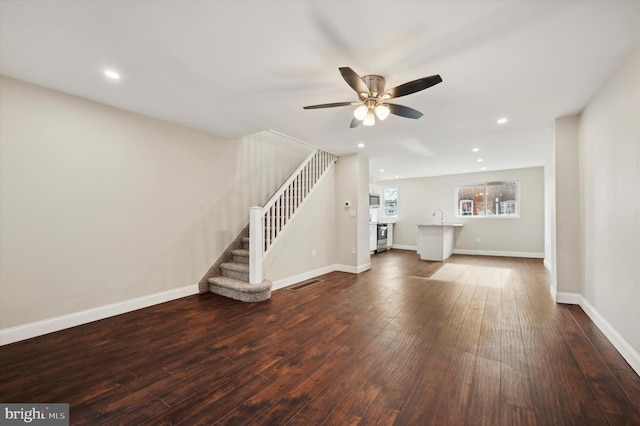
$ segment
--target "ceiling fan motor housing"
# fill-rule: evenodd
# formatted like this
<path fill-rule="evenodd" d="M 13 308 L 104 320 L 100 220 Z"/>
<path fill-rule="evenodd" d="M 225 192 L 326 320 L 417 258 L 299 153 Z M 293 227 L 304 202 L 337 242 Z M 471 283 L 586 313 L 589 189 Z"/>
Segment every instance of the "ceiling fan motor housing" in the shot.
<path fill-rule="evenodd" d="M 376 97 L 384 93 L 385 85 L 386 81 L 384 77 L 377 75 L 367 75 L 362 77 L 363 82 L 365 83 L 369 90 L 371 97 Z"/>

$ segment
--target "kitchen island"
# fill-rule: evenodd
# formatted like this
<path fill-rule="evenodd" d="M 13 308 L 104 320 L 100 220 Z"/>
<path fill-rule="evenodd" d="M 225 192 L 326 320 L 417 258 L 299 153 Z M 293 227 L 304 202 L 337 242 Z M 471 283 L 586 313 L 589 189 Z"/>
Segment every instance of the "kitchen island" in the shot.
<path fill-rule="evenodd" d="M 421 260 L 442 261 L 446 260 L 453 253 L 454 241 L 454 228 L 464 226 L 462 224 L 425 223 L 427 224 L 418 224 L 417 247 L 417 251 Z"/>

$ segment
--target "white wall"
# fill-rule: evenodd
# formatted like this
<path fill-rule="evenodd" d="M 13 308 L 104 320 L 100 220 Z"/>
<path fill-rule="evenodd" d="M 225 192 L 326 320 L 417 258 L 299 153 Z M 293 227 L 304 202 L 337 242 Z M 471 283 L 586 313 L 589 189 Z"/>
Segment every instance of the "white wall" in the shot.
<path fill-rule="evenodd" d="M 379 186 L 398 186 L 398 218 L 394 228 L 394 246 L 405 248 L 412 248 L 416 246 L 417 229 L 416 224 L 433 222 L 437 220 L 433 215 L 434 209 L 443 209 L 445 222 L 463 223 L 465 226 L 456 230 L 455 250 L 486 254 L 497 254 L 524 255 L 543 257 L 544 253 L 544 175 L 542 167 L 530 168 L 421 178 L 378 181 Z M 458 184 L 492 181 L 499 180 L 519 180 L 521 187 L 521 218 L 474 218 L 454 217 L 454 187 Z M 475 241 L 480 237 L 480 243 Z"/>
<path fill-rule="evenodd" d="M 198 281 L 248 221 L 248 207 L 265 201 L 310 152 L 310 148 L 267 131 L 238 140 L 227 140 L 3 77 L 0 81 L 0 265 L 0 330 L 189 286 L 196 294 Z"/>
<path fill-rule="evenodd" d="M 579 183 L 580 209 L 579 222 L 580 230 L 581 264 L 585 266 L 580 277 L 581 284 L 579 291 L 586 300 L 630 346 L 629 350 L 635 358 L 635 364 L 627 358 L 640 374 L 640 262 L 640 45 L 637 45 L 628 57 L 582 112 L 579 127 Z M 625 356 L 624 348 L 618 347 Z"/>

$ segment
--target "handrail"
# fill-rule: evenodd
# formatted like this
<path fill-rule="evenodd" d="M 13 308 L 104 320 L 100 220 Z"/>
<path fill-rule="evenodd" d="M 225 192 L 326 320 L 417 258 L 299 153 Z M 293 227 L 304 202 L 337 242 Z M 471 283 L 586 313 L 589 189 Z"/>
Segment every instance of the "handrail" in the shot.
<path fill-rule="evenodd" d="M 262 267 L 264 259 L 268 254 L 277 238 L 295 215 L 317 183 L 337 160 L 337 156 L 328 152 L 314 149 L 285 182 L 267 202 L 263 207 L 250 207 L 250 247 L 249 251 L 250 277 L 250 284 L 258 284 L 262 282 Z"/>
<path fill-rule="evenodd" d="M 290 176 L 279 188 L 272 196 L 262 208 L 263 212 L 266 212 L 284 192 L 297 176 L 318 152 L 318 149 L 313 150 Z"/>

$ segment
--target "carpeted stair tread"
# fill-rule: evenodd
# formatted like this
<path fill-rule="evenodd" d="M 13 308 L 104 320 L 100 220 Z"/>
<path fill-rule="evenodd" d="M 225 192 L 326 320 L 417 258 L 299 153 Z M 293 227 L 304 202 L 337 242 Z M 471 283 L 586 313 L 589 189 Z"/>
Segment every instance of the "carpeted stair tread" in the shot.
<path fill-rule="evenodd" d="M 217 276 L 208 279 L 210 292 L 244 302 L 261 302 L 269 299 L 271 295 L 272 282 L 265 280 L 260 284 L 251 284 L 245 281 L 241 281 L 233 278 L 222 276 Z"/>
<path fill-rule="evenodd" d="M 271 282 L 266 280 L 259 284 L 251 284 L 248 282 L 235 279 L 229 277 L 221 276 L 216 276 L 208 279 L 209 283 L 218 285 L 218 286 L 240 290 L 247 292 L 259 292 L 271 289 Z"/>
<path fill-rule="evenodd" d="M 249 264 L 234 262 L 228 262 L 221 264 L 221 268 L 238 272 L 248 272 L 249 270 Z"/>
<path fill-rule="evenodd" d="M 236 249 L 231 251 L 233 258 L 233 262 L 239 263 L 250 264 L 249 251 L 248 249 Z"/>

